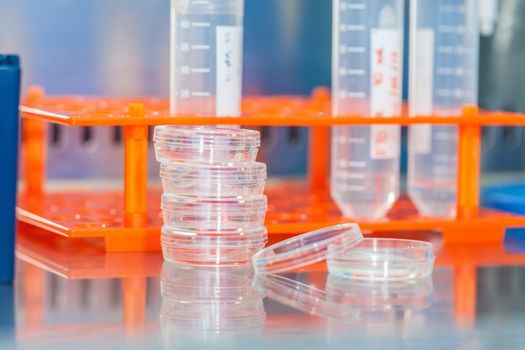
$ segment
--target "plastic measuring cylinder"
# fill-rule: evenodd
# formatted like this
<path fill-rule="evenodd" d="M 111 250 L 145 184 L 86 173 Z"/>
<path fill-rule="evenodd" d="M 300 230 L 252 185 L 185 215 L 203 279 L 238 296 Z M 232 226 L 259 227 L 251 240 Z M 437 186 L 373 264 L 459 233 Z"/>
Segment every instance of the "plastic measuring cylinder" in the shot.
<path fill-rule="evenodd" d="M 235 116 L 240 114 L 240 107 L 242 87 L 242 56 L 244 0 L 172 0 L 171 87 L 170 98 L 172 113 L 220 116 Z"/>
<path fill-rule="evenodd" d="M 400 115 L 402 106 L 403 27 L 404 0 L 334 0 L 333 43 L 333 113 L 336 117 L 349 114 L 370 115 L 380 118 Z M 372 125 L 370 126 L 335 126 L 332 132 L 331 191 L 332 197 L 345 216 L 366 219 L 374 219 L 384 217 L 399 195 L 400 145 L 400 127 L 396 125 Z"/>
<path fill-rule="evenodd" d="M 414 116 L 423 115 L 460 115 L 465 104 L 477 104 L 478 88 L 478 59 L 479 53 L 478 0 L 412 0 L 411 5 L 410 92 L 410 114 Z M 453 218 L 456 214 L 457 193 L 458 133 L 456 126 L 441 126 L 417 125 L 409 128 L 409 151 L 408 192 L 421 215 Z"/>

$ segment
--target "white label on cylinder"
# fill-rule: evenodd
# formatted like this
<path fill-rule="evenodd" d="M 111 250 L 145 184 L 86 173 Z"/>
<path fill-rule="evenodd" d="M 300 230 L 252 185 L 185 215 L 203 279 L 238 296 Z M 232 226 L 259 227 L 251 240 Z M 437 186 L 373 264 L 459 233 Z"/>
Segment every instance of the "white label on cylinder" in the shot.
<path fill-rule="evenodd" d="M 433 89 L 434 67 L 434 33 L 432 29 L 419 29 L 416 34 L 415 53 L 415 62 L 413 62 L 411 74 L 414 74 L 412 81 L 413 86 L 411 90 L 410 103 L 410 109 L 411 115 L 418 116 L 427 116 L 432 114 L 433 110 Z M 429 154 L 432 150 L 432 125 L 413 125 L 409 137 L 409 146 L 412 152 L 416 154 Z"/>
<path fill-rule="evenodd" d="M 387 117 L 399 115 L 401 111 L 402 95 L 402 50 L 400 30 L 395 29 L 373 29 L 371 35 L 371 114 L 375 117 Z M 391 159 L 399 157 L 400 129 L 397 125 L 371 125 L 371 148 L 370 150 L 372 159 Z"/>
<path fill-rule="evenodd" d="M 216 67 L 217 71 L 216 82 L 216 112 L 218 116 L 236 116 L 240 115 L 240 109 L 242 90 L 242 35 L 243 37 L 242 27 L 238 26 L 218 26 L 216 32 Z"/>
<path fill-rule="evenodd" d="M 396 125 L 371 125 L 371 159 L 393 159 L 399 157 L 400 153 L 400 127 Z"/>
<path fill-rule="evenodd" d="M 432 150 L 432 126 L 427 124 L 421 125 L 415 125 L 411 126 L 409 133 L 409 149 L 415 154 L 421 154 L 419 155 L 429 154 Z"/>

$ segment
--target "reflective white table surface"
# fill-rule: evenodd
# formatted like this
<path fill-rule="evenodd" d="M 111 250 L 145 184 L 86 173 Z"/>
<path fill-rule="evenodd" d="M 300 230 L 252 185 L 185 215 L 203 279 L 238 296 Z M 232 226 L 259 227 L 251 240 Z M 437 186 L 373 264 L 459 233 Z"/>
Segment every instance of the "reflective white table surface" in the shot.
<path fill-rule="evenodd" d="M 329 275 L 324 264 L 318 264 L 301 271 L 270 277 L 254 276 L 250 267 L 206 267 L 163 264 L 161 253 L 107 254 L 95 244 L 82 244 L 29 229 L 19 235 L 17 251 L 17 276 L 14 286 L 0 286 L 0 349 L 110 349 L 131 348 L 158 349 L 195 348 L 241 349 L 296 348 L 304 349 L 364 347 L 369 348 L 400 348 L 523 349 L 525 341 L 525 240 L 514 239 L 502 244 L 464 245 L 442 246 L 437 235 L 422 235 L 422 239 L 433 240 L 438 251 L 433 278 L 409 282 L 383 283 L 352 282 Z"/>

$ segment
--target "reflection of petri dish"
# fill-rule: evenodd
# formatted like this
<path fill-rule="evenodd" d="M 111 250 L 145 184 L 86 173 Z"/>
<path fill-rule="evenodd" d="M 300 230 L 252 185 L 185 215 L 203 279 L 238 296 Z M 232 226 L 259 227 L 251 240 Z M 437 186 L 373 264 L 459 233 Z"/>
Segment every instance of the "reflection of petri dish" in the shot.
<path fill-rule="evenodd" d="M 432 302 L 433 284 L 431 277 L 400 281 L 377 281 L 355 280 L 336 276 L 329 274 L 327 281 L 327 285 L 326 289 L 329 299 L 333 302 L 345 307 L 352 307 L 364 312 L 385 311 L 416 310 L 428 308 Z"/>
<path fill-rule="evenodd" d="M 262 295 L 252 289 L 252 281 L 254 273 L 251 265 L 229 266 L 209 266 L 176 264 L 165 262 L 163 266 L 161 277 L 161 294 L 163 298 L 177 299 L 182 302 L 207 302 L 212 301 L 226 303 L 237 303 L 245 299 L 262 299 Z"/>
<path fill-rule="evenodd" d="M 251 336 L 258 334 L 263 329 L 266 317 L 263 301 L 263 295 L 252 288 L 253 269 L 248 265 L 243 267 L 193 266 L 165 263 L 163 267 L 161 278 L 161 292 L 162 300 L 160 312 L 160 324 L 164 334 L 169 340 L 191 339 L 222 339 L 230 337 Z"/>
<path fill-rule="evenodd" d="M 349 249 L 357 244 L 363 238 L 359 228 L 356 224 L 343 224 L 300 235 L 273 245 L 262 250 L 253 256 L 252 260 L 257 273 L 277 273 L 289 271 L 325 260 L 330 246 L 332 254 Z"/>
<path fill-rule="evenodd" d="M 369 238 L 371 239 L 364 239 L 358 244 L 350 249 L 343 250 L 339 247 L 335 246 L 330 246 L 328 256 L 328 269 L 331 274 L 341 277 L 358 280 L 383 281 L 399 281 L 427 277 L 431 275 L 435 258 L 433 251 L 433 244 L 426 242 L 413 240 Z"/>
<path fill-rule="evenodd" d="M 308 314 L 326 318 L 331 318 L 343 321 L 356 321 L 358 314 L 354 308 L 341 308 L 341 305 L 330 300 L 327 293 L 314 287 L 292 280 L 280 275 L 268 274 L 256 274 L 254 281 L 254 288 L 269 298 L 277 302 Z"/>

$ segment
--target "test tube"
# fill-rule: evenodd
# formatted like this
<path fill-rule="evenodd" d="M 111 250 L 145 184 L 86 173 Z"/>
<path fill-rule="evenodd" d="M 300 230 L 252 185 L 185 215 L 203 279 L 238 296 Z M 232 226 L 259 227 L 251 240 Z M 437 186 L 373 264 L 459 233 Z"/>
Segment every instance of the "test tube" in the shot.
<path fill-rule="evenodd" d="M 172 0 L 171 5 L 172 16 L 171 29 L 171 75 L 170 102 L 172 114 L 189 114 L 205 116 L 236 116 L 240 114 L 240 108 L 242 88 L 242 56 L 244 0 Z"/>
<path fill-rule="evenodd" d="M 465 104 L 476 104 L 478 92 L 478 60 L 479 52 L 478 1 L 474 0 L 413 0 L 411 4 L 410 95 L 410 114 L 414 116 L 423 115 L 460 115 Z M 409 151 L 408 192 L 421 215 L 428 216 L 452 218 L 456 216 L 457 191 L 458 131 L 456 126 L 441 126 L 417 125 L 409 128 Z"/>
<path fill-rule="evenodd" d="M 402 106 L 403 25 L 404 0 L 334 0 L 333 43 L 333 88 L 332 99 L 334 116 L 353 115 L 373 116 L 379 118 L 400 115 Z M 385 216 L 399 195 L 400 129 L 399 125 L 373 125 L 369 126 L 334 126 L 332 133 L 331 196 L 345 216 L 366 219 L 377 219 Z"/>

